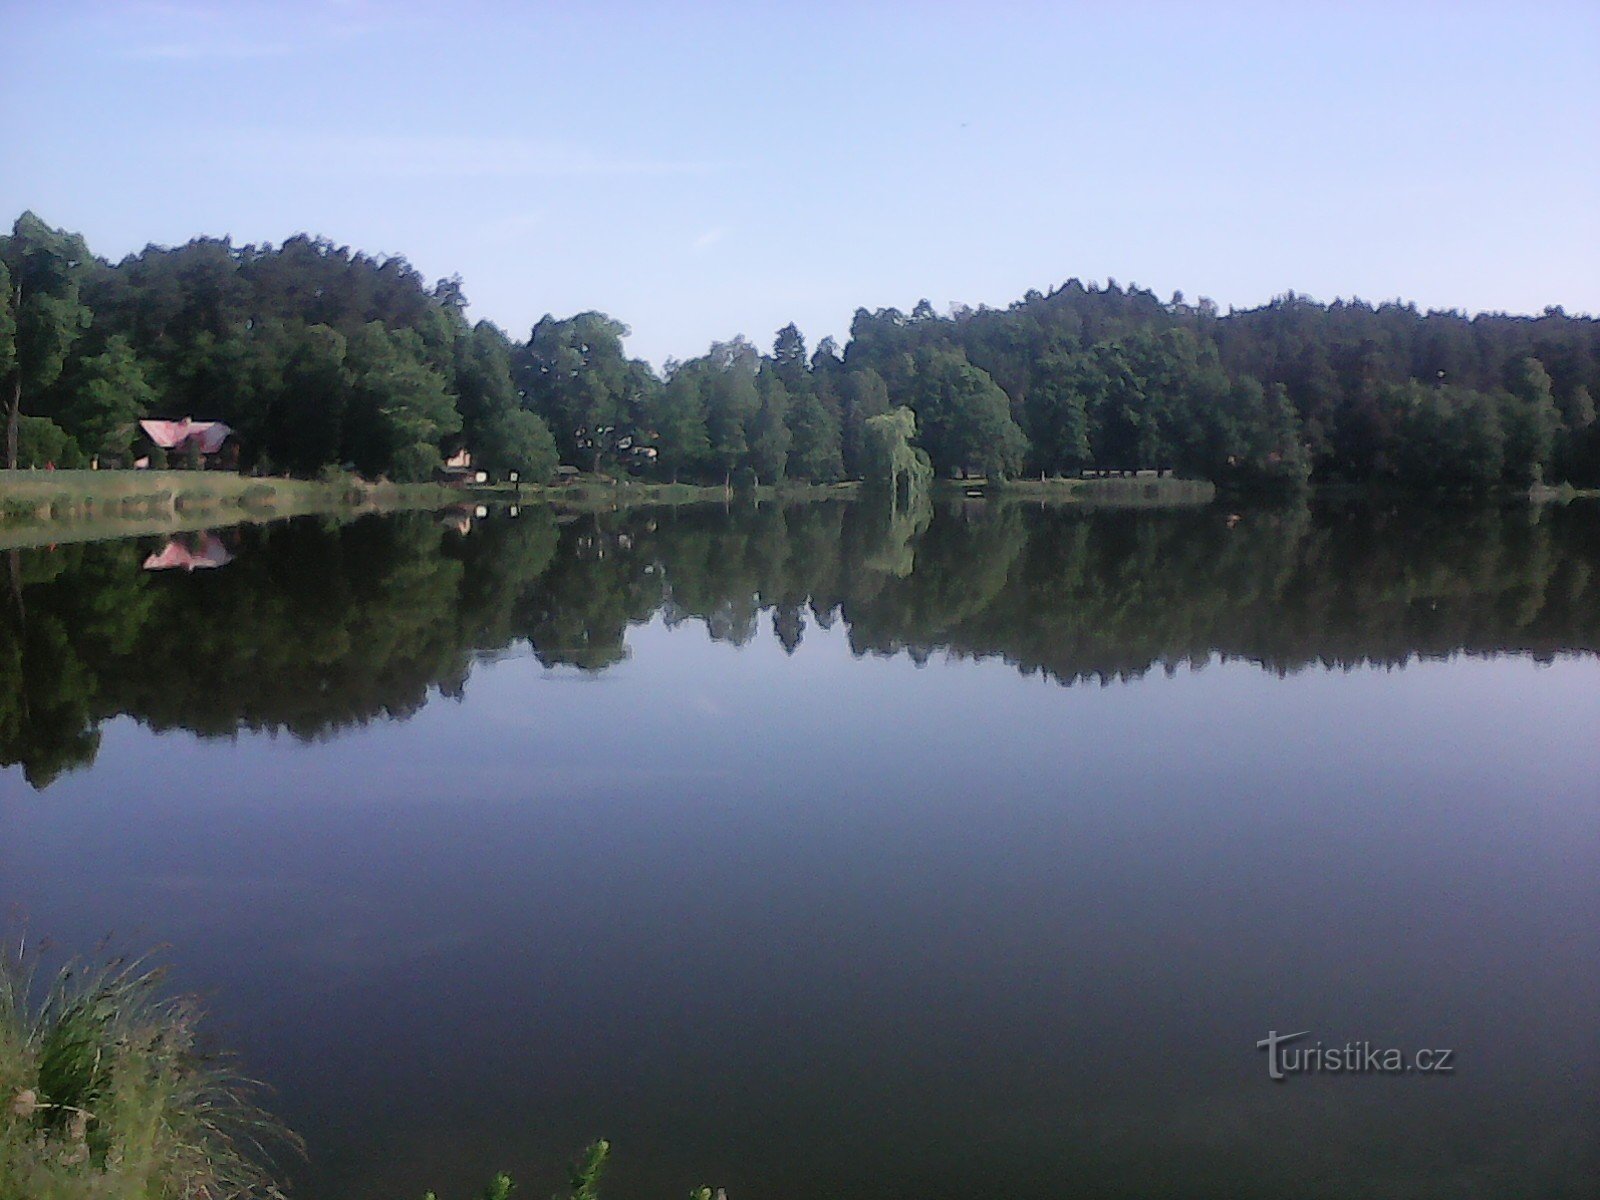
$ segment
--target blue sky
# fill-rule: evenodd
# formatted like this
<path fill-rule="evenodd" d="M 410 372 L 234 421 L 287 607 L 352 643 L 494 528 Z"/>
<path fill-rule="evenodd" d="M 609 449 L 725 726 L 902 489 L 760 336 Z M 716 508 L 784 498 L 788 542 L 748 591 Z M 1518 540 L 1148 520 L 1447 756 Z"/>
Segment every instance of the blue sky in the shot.
<path fill-rule="evenodd" d="M 742 331 L 764 346 L 777 326 L 796 319 L 810 339 L 846 332 L 854 307 L 1003 303 L 1078 275 L 1250 307 L 1289 287 L 1316 297 L 1409 298 L 1428 308 L 1600 311 L 1600 4 L 1007 4 L 687 4 L 81 3 L 1 0 L 0 214 L 32 208 L 110 257 L 203 233 L 274 243 L 302 229 L 368 250 L 404 254 L 430 278 L 460 272 L 473 310 L 522 338 L 539 315 L 600 307 L 632 325 L 631 352 L 661 362 Z"/>

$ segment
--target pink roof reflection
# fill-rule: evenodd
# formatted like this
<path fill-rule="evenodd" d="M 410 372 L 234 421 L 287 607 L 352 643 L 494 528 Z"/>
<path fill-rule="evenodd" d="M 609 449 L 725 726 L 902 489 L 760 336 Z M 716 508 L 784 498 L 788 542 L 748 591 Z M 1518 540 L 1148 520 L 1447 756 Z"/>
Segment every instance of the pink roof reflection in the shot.
<path fill-rule="evenodd" d="M 166 449 L 180 449 L 193 442 L 202 453 L 212 454 L 220 450 L 227 437 L 233 432 L 230 426 L 220 421 L 194 421 L 187 417 L 179 421 L 157 420 L 140 420 L 140 426 L 156 445 Z"/>
<path fill-rule="evenodd" d="M 147 557 L 143 564 L 143 569 L 149 571 L 181 568 L 188 571 L 221 567 L 232 561 L 233 556 L 213 533 L 202 533 L 190 541 L 199 543 L 195 547 L 178 538 L 172 538 L 162 550 Z"/>

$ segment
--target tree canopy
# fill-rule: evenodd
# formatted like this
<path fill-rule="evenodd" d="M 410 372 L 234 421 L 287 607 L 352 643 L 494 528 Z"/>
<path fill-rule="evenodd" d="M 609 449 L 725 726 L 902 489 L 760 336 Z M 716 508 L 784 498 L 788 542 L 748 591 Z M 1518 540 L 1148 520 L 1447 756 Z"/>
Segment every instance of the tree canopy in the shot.
<path fill-rule="evenodd" d="M 488 322 L 468 323 L 464 286 L 457 276 L 429 285 L 403 257 L 369 255 L 302 234 L 273 247 L 202 237 L 178 247 L 151 246 L 114 264 L 92 257 L 82 239 L 25 212 L 0 242 L 0 365 L 12 444 L 30 417 L 34 448 L 64 433 L 79 455 L 127 456 L 141 416 L 221 418 L 239 433 L 241 467 L 311 474 L 333 463 L 396 478 L 423 478 L 463 445 L 489 467 L 543 478 L 558 465 L 666 480 L 774 482 L 863 478 L 873 466 L 868 424 L 902 406 L 916 417 L 916 443 L 940 477 L 1180 471 L 1235 488 L 1280 488 L 1310 481 L 1467 488 L 1559 481 L 1600 484 L 1600 321 L 1550 308 L 1538 316 L 1427 311 L 1401 303 L 1317 302 L 1290 292 L 1259 308 L 1221 313 L 1212 302 L 1075 279 L 1002 308 L 857 309 L 846 346 L 824 337 L 811 354 L 797 325 L 777 330 L 768 355 L 740 335 L 659 371 L 626 353 L 627 325 L 602 311 L 543 317 L 520 343 Z"/>

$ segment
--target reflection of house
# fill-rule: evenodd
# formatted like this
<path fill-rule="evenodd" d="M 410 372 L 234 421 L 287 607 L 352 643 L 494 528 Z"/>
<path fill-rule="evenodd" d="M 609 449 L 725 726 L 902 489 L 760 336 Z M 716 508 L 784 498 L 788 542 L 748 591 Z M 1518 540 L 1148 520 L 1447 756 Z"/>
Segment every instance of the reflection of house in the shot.
<path fill-rule="evenodd" d="M 197 569 L 210 569 L 226 565 L 233 557 L 217 536 L 207 531 L 189 537 L 174 537 L 157 553 L 151 554 L 144 560 L 143 570 L 150 571 L 180 568 L 191 572 Z"/>
<path fill-rule="evenodd" d="M 187 417 L 177 421 L 150 419 L 139 421 L 140 428 L 153 444 L 169 454 L 181 456 L 196 452 L 202 456 L 215 456 L 223 450 L 224 444 L 233 433 L 230 426 L 220 421 L 194 421 Z"/>

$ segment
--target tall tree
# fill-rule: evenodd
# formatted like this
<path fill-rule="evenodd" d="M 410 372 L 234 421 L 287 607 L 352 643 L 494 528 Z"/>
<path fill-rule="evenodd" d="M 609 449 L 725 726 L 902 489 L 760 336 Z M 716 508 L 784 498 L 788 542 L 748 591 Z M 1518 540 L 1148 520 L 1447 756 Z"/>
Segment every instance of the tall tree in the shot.
<path fill-rule="evenodd" d="M 1561 417 L 1554 400 L 1551 379 L 1538 358 L 1526 357 L 1512 364 L 1508 370 L 1507 391 L 1502 395 L 1501 420 L 1505 436 L 1505 474 L 1508 482 L 1521 486 L 1540 481 L 1552 457 L 1557 433 L 1561 426 Z"/>
<path fill-rule="evenodd" d="M 749 464 L 759 480 L 764 479 L 772 483 L 780 481 L 785 474 L 792 437 L 787 422 L 790 400 L 788 389 L 770 364 L 760 371 L 757 378 L 758 406 L 748 426 L 748 444 Z"/>
<path fill-rule="evenodd" d="M 423 481 L 442 465 L 441 441 L 461 430 L 463 423 L 444 377 L 428 363 L 424 342 L 416 331 L 404 330 L 392 334 L 379 322 L 372 322 L 351 338 L 346 362 L 351 378 L 351 396 L 344 444 L 345 453 L 363 472 L 384 473 L 403 481 Z"/>
<path fill-rule="evenodd" d="M 806 348 L 803 336 L 795 324 L 791 322 L 776 333 L 773 350 L 773 369 L 792 397 L 807 389 L 808 364 Z"/>
<path fill-rule="evenodd" d="M 60 375 L 73 342 L 90 323 L 90 311 L 80 300 L 81 283 L 91 257 L 80 235 L 49 227 L 32 212 L 24 212 L 15 222 L 11 235 L 0 238 L 0 261 L 5 264 L 4 316 L 0 318 L 0 340 L 0 390 L 7 406 L 6 464 L 14 469 L 17 463 L 19 423 L 24 395 L 46 388 Z"/>
<path fill-rule="evenodd" d="M 630 387 L 638 382 L 623 350 L 622 339 L 630 333 L 627 326 L 602 313 L 589 311 L 561 321 L 548 315 L 535 326 L 519 357 L 518 384 L 530 407 L 545 418 L 566 461 L 600 472 L 603 459 L 617 450 L 620 442 L 634 432 L 626 426 L 631 397 Z"/>
<path fill-rule="evenodd" d="M 657 395 L 652 421 L 659 466 L 675 484 L 682 475 L 698 472 L 704 464 L 710 451 L 707 428 L 706 402 L 703 390 L 704 362 L 698 361 L 677 367 Z"/>
<path fill-rule="evenodd" d="M 936 350 L 923 352 L 917 358 L 914 408 L 922 431 L 922 441 L 936 472 L 953 476 L 975 470 L 997 479 L 1017 473 L 1027 452 L 1027 438 L 1011 418 L 1008 398 L 986 373 L 968 363 L 962 353 Z"/>
<path fill-rule="evenodd" d="M 729 342 L 715 343 L 706 357 L 707 374 L 705 380 L 706 419 L 710 463 L 723 474 L 725 487 L 730 481 L 733 470 L 745 463 L 749 448 L 749 427 L 760 405 L 756 382 L 761 357 L 747 340 L 739 337 Z"/>
<path fill-rule="evenodd" d="M 827 482 L 839 479 L 843 473 L 840 430 L 838 422 L 821 397 L 813 390 L 807 389 L 792 397 L 787 417 L 791 438 L 788 466 L 789 474 L 813 482 Z"/>
<path fill-rule="evenodd" d="M 1041 472 L 1076 476 L 1091 460 L 1088 405 L 1098 392 L 1099 380 L 1093 360 L 1082 353 L 1051 355 L 1037 364 L 1025 411 L 1033 461 Z"/>

